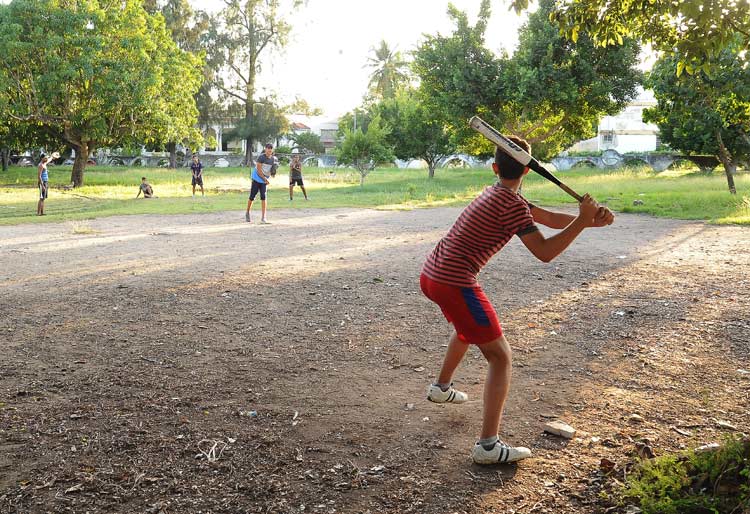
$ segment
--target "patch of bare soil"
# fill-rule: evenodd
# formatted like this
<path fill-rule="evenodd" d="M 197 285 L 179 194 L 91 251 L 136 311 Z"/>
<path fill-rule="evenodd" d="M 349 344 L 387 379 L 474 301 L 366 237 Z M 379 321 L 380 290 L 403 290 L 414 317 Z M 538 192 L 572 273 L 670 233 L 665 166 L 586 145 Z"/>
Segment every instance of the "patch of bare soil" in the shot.
<path fill-rule="evenodd" d="M 133 216 L 89 221 L 90 231 L 67 224 L 0 228 L 0 512 L 287 513 L 566 513 L 601 512 L 602 458 L 621 466 L 645 443 L 658 455 L 721 440 L 729 431 L 748 432 L 750 396 L 750 339 L 747 229 L 620 215 L 614 227 L 588 230 L 566 254 L 549 266 L 535 261 L 516 240 L 494 259 L 480 278 L 498 310 L 514 352 L 514 380 L 501 435 L 511 442 L 531 446 L 535 457 L 516 465 L 479 468 L 467 456 L 479 430 L 485 362 L 473 348 L 454 379 L 473 399 L 465 405 L 434 405 L 425 400 L 425 387 L 438 370 L 450 328 L 436 307 L 420 294 L 417 276 L 424 256 L 458 216 L 458 208 L 400 212 L 365 210 L 272 211 L 272 226 L 247 225 L 238 212 L 195 216 Z M 542 433 L 543 422 L 558 418 L 579 429 L 571 441 Z"/>

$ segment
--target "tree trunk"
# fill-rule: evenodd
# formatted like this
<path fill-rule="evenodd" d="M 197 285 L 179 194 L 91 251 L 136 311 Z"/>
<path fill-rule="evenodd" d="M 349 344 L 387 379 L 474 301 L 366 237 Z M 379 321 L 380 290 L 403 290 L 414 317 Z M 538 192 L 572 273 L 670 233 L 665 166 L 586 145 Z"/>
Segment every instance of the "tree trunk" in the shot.
<path fill-rule="evenodd" d="M 0 150 L 0 159 L 2 167 L 2 171 L 5 172 L 8 170 L 10 151 L 8 148 L 3 148 L 1 149 Z"/>
<path fill-rule="evenodd" d="M 71 181 L 74 187 L 81 187 L 84 183 L 84 172 L 89 156 L 89 145 L 87 142 L 83 142 L 79 145 L 73 145 L 75 150 L 76 155 L 73 166 L 71 177 Z"/>
<path fill-rule="evenodd" d="M 254 141 L 252 136 L 248 136 L 246 139 L 246 149 L 245 153 L 244 164 L 249 167 L 252 167 L 253 163 L 253 145 Z M 254 112 L 254 101 L 251 96 L 248 95 L 248 98 L 246 106 L 246 113 L 247 127 L 250 128 L 253 126 Z"/>
<path fill-rule="evenodd" d="M 736 194 L 736 189 L 734 181 L 734 175 L 736 171 L 736 166 L 731 162 L 728 166 L 725 162 L 724 166 L 725 168 L 725 174 L 727 179 L 729 190 L 731 194 Z"/>
<path fill-rule="evenodd" d="M 736 165 L 729 151 L 724 144 L 720 131 L 716 129 L 716 135 L 719 148 L 719 159 L 722 163 L 724 167 L 730 193 L 732 194 L 736 194 L 736 189 L 734 181 L 734 175 L 736 171 Z"/>
<path fill-rule="evenodd" d="M 436 160 L 434 159 L 427 159 L 426 161 L 428 165 L 428 178 L 433 180 L 435 171 L 436 164 Z"/>
<path fill-rule="evenodd" d="M 177 167 L 176 144 L 177 143 L 171 142 L 167 143 L 166 147 L 169 153 L 169 168 L 174 169 Z"/>
<path fill-rule="evenodd" d="M 253 154 L 252 149 L 254 142 L 253 137 L 248 137 L 246 140 L 246 149 L 244 161 L 244 165 L 249 166 L 247 167 L 252 167 L 254 163 L 253 158 Z"/>

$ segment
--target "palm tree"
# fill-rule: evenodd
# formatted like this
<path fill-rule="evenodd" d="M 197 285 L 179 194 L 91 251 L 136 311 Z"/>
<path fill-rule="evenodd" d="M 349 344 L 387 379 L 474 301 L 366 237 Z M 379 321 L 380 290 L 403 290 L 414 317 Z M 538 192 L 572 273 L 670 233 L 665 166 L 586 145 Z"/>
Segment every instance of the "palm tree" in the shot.
<path fill-rule="evenodd" d="M 370 76 L 369 88 L 377 96 L 384 98 L 393 98 L 396 92 L 400 86 L 408 81 L 407 66 L 409 65 L 403 59 L 400 53 L 391 49 L 386 42 L 382 40 L 379 47 L 370 49 L 375 55 L 368 57 L 366 66 L 373 70 Z"/>

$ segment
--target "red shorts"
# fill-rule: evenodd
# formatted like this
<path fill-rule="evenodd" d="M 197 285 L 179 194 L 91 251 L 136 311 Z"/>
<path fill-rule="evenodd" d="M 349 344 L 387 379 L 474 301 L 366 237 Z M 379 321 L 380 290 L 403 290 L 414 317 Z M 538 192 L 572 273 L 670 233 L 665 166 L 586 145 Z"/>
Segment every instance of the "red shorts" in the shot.
<path fill-rule="evenodd" d="M 460 287 L 443 284 L 435 281 L 422 274 L 420 278 L 420 283 L 423 293 L 440 307 L 447 320 L 453 324 L 459 339 L 468 344 L 481 344 L 489 342 L 502 336 L 502 330 L 495 310 L 480 286 L 470 287 Z"/>

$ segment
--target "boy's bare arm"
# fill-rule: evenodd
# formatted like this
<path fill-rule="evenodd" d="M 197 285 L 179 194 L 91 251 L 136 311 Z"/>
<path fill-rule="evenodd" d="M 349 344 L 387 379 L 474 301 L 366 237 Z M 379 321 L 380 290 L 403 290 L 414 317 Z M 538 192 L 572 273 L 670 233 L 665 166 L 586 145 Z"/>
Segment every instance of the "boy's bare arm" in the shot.
<path fill-rule="evenodd" d="M 524 244 L 535 257 L 544 262 L 550 262 L 567 248 L 580 234 L 585 228 L 595 226 L 595 217 L 599 208 L 595 201 L 587 193 L 579 206 L 579 215 L 558 233 L 548 239 L 539 231 L 535 231 L 522 236 L 521 239 Z"/>
<path fill-rule="evenodd" d="M 563 213 L 549 211 L 533 205 L 531 212 L 535 222 L 555 229 L 563 229 L 575 220 L 576 216 Z M 599 207 L 595 219 L 595 223 L 591 226 L 596 227 L 604 227 L 612 224 L 614 220 L 614 215 L 607 207 Z"/>
<path fill-rule="evenodd" d="M 555 229 L 563 229 L 575 220 L 576 216 L 568 214 L 548 211 L 539 207 L 535 206 L 530 209 L 535 222 Z"/>

